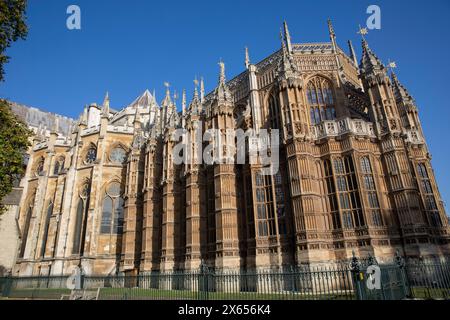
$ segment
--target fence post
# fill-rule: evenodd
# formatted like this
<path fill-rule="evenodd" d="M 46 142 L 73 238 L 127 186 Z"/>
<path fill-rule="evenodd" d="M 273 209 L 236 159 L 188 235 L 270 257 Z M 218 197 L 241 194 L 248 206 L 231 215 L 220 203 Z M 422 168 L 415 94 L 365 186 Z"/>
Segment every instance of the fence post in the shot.
<path fill-rule="evenodd" d="M 208 300 L 208 273 L 208 268 L 205 264 L 203 260 L 202 260 L 200 265 L 200 269 L 198 275 L 198 282 L 199 300 Z"/>
<path fill-rule="evenodd" d="M 399 250 L 396 250 L 395 256 L 394 258 L 395 262 L 398 267 L 399 268 L 402 280 L 404 294 L 405 298 L 409 298 L 412 297 L 412 293 L 408 281 L 406 274 L 405 261 L 400 255 Z"/>
<path fill-rule="evenodd" d="M 361 264 L 355 254 L 355 252 L 353 249 L 352 253 L 352 257 L 350 263 L 350 269 L 352 273 L 354 286 L 355 286 L 355 292 L 358 300 L 363 300 L 363 296 L 361 286 L 360 276 L 361 270 Z"/>

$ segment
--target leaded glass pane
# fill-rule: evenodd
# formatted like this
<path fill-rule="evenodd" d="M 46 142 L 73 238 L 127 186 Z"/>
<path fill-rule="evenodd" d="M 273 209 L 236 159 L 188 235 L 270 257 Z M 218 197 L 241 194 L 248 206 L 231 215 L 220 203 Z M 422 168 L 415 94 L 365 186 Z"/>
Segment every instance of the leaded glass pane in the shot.
<path fill-rule="evenodd" d="M 103 234 L 109 234 L 111 231 L 112 216 L 113 208 L 113 203 L 112 199 L 108 196 L 105 196 L 103 204 L 102 217 L 100 231 Z"/>
<path fill-rule="evenodd" d="M 86 155 L 86 160 L 85 158 L 86 163 L 93 163 L 96 159 L 96 154 L 97 152 L 95 148 L 91 147 L 88 151 Z"/>
<path fill-rule="evenodd" d="M 113 232 L 116 234 L 121 234 L 123 230 L 124 216 L 124 200 L 120 197 L 116 199 L 115 198 L 114 217 L 114 221 Z"/>
<path fill-rule="evenodd" d="M 112 197 L 116 197 L 120 196 L 121 187 L 119 183 L 116 182 L 112 182 L 108 187 L 107 193 Z"/>
<path fill-rule="evenodd" d="M 75 226 L 74 233 L 73 246 L 72 253 L 75 254 L 79 254 L 80 252 L 81 237 L 82 225 L 84 209 L 84 203 L 83 199 L 79 198 L 76 214 Z"/>
<path fill-rule="evenodd" d="M 121 164 L 125 162 L 126 158 L 126 151 L 123 149 L 119 147 L 112 149 L 110 156 L 110 160 L 115 163 Z"/>

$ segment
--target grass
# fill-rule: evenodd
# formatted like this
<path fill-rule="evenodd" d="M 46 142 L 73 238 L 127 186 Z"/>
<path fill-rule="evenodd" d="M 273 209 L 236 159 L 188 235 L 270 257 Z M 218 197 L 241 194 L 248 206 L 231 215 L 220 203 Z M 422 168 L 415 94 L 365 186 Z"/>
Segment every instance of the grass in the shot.
<path fill-rule="evenodd" d="M 449 299 L 450 297 L 450 289 L 440 288 L 435 288 L 417 287 L 413 287 L 412 289 L 411 287 L 412 294 L 414 298 L 423 299 Z"/>

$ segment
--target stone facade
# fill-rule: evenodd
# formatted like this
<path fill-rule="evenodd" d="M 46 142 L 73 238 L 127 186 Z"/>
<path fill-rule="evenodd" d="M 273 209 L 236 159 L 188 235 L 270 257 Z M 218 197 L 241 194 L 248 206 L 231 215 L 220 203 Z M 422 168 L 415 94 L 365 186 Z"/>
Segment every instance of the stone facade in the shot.
<path fill-rule="evenodd" d="M 13 189 L 11 193 L 6 196 L 2 201 L 7 210 L 0 218 L 0 243 L 2 243 L 2 250 L 0 250 L 0 275 L 10 273 L 15 263 L 21 236 L 20 227 L 18 223 L 20 204 L 22 196 L 23 186 L 27 183 L 27 178 L 23 177 L 14 181 Z M 35 134 L 48 135 L 50 132 L 49 128 L 55 128 L 57 125 L 57 131 L 61 134 L 67 136 L 74 121 L 70 118 L 54 114 L 32 107 L 28 107 L 24 105 L 13 102 L 9 102 L 13 113 L 28 125 L 28 126 Z M 24 169 L 27 165 L 29 160 L 29 153 L 24 156 Z"/>
<path fill-rule="evenodd" d="M 6 211 L 0 217 L 0 241 L 2 244 L 2 248 L 0 251 L 0 276 L 2 276 L 10 273 L 14 265 L 16 257 L 19 240 L 19 232 L 17 224 L 17 216 L 19 208 L 18 204 L 13 205 L 6 205 Z"/>
<path fill-rule="evenodd" d="M 246 49 L 245 70 L 230 81 L 225 81 L 225 68 L 222 62 L 217 88 L 206 96 L 202 83 L 188 106 L 183 92 L 182 111 L 178 112 L 168 87 L 163 101 L 158 105 L 154 95 L 146 91 L 131 104 L 117 112 L 110 109 L 108 95 L 101 106 L 94 104 L 87 107 L 68 135 L 38 131 L 35 137 L 26 174 L 18 221 L 22 236 L 14 273 L 21 275 L 51 274 L 57 275 L 70 273 L 74 267 L 81 266 L 87 274 L 142 273 L 177 270 L 197 270 L 202 262 L 217 269 L 264 269 L 303 264 L 329 263 L 349 258 L 354 250 L 361 258 L 370 254 L 380 261 L 391 258 L 397 250 L 405 256 L 437 256 L 449 254 L 449 224 L 435 179 L 415 102 L 393 72 L 389 72 L 364 41 L 362 58 L 358 65 L 351 42 L 348 55 L 337 45 L 334 30 L 329 22 L 330 43 L 292 44 L 286 23 L 280 49 L 259 63 L 252 64 Z M 280 129 L 280 170 L 271 176 L 261 175 L 262 164 L 175 164 L 173 156 L 174 148 L 180 141 L 172 135 L 177 128 L 183 128 L 192 136 L 210 129 Z M 223 136 L 226 147 L 234 147 L 235 141 Z"/>

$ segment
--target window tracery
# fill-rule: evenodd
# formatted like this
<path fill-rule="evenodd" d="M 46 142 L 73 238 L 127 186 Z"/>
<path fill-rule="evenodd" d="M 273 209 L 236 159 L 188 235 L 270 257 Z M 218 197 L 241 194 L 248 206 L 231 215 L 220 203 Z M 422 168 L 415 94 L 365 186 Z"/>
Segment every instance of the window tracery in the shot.
<path fill-rule="evenodd" d="M 317 76 L 312 79 L 308 82 L 307 89 L 307 98 L 310 109 L 311 124 L 317 124 L 325 120 L 332 120 L 336 118 L 336 114 L 332 88 L 330 81 L 321 77 Z"/>
<path fill-rule="evenodd" d="M 429 212 L 430 220 L 432 226 L 437 227 L 441 227 L 442 223 L 436 201 L 433 192 L 431 181 L 428 174 L 426 167 L 424 163 L 419 163 L 417 166 L 418 177 L 421 185 L 422 192 L 424 196 L 424 200 L 425 210 Z"/>
<path fill-rule="evenodd" d="M 120 183 L 116 182 L 112 182 L 107 188 L 103 202 L 102 218 L 101 222 L 100 231 L 101 234 L 121 234 L 123 230 L 124 212 L 124 201 L 121 195 L 121 188 Z"/>

